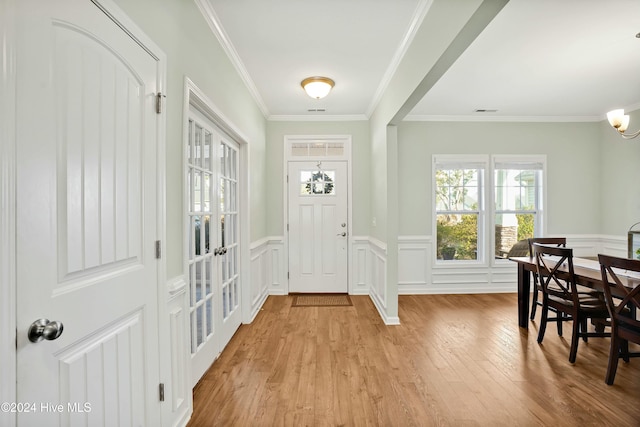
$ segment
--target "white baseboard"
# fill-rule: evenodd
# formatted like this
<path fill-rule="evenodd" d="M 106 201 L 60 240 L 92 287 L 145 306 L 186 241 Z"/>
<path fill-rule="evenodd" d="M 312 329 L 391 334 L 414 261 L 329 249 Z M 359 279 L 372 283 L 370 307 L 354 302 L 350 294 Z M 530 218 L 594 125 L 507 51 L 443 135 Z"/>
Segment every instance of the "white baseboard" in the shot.
<path fill-rule="evenodd" d="M 384 304 L 380 299 L 379 295 L 371 291 L 370 297 L 383 321 L 387 325 L 400 325 L 400 320 L 398 316 L 388 316 Z"/>

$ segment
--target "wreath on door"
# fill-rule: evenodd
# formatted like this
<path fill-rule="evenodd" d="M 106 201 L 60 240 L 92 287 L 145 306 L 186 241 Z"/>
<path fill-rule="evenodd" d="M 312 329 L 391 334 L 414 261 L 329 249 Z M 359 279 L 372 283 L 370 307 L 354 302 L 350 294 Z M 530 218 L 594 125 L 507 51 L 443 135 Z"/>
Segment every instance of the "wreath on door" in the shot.
<path fill-rule="evenodd" d="M 305 188 L 309 194 L 331 194 L 334 186 L 332 179 L 328 175 L 322 171 L 313 172 L 311 178 L 307 180 Z"/>

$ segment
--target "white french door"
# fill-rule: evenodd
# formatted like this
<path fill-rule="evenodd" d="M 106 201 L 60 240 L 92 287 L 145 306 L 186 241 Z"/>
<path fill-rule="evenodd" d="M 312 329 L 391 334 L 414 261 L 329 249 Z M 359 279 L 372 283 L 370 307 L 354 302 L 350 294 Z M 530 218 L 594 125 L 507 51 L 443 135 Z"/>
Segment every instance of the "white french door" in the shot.
<path fill-rule="evenodd" d="M 238 195 L 239 160 L 237 144 L 228 138 L 206 117 L 194 109 L 190 109 L 189 114 L 186 154 L 187 174 L 187 261 L 190 301 L 191 346 L 192 362 L 192 385 L 196 384 L 234 334 L 241 322 L 239 270 Z"/>
<path fill-rule="evenodd" d="M 158 322 L 159 261 L 155 254 L 155 242 L 158 238 L 157 150 L 162 116 L 155 112 L 156 95 L 161 89 L 162 62 L 152 52 L 160 53 L 139 31 L 126 22 L 113 20 L 125 16 L 109 1 L 70 0 L 49 2 L 26 0 L 16 2 L 18 10 L 17 37 L 17 207 L 17 372 L 18 426 L 85 425 L 160 425 Z"/>
<path fill-rule="evenodd" d="M 297 293 L 348 293 L 348 258 L 347 251 L 349 234 L 347 200 L 348 190 L 347 161 L 289 161 L 288 166 L 288 213 L 289 291 Z"/>

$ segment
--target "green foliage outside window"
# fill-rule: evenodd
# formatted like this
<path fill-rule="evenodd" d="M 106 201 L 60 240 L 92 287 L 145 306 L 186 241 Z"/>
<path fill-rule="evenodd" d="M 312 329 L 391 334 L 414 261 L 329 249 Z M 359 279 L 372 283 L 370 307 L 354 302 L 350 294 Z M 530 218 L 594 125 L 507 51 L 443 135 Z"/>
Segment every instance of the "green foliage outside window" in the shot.
<path fill-rule="evenodd" d="M 460 260 L 477 260 L 478 228 L 478 215 L 474 214 L 465 214 L 463 215 L 439 215 L 437 222 L 437 250 L 439 259 L 451 259 L 446 254 L 451 248 L 455 249 L 455 255 L 453 259 Z"/>
<path fill-rule="evenodd" d="M 534 214 L 517 214 L 516 216 L 518 223 L 518 229 L 517 233 L 518 237 L 518 241 L 534 237 Z"/>
<path fill-rule="evenodd" d="M 457 170 L 436 170 L 436 202 L 438 211 L 450 211 L 446 213 L 437 214 L 437 228 L 436 232 L 437 246 L 437 259 L 477 260 L 478 230 L 478 216 L 477 212 L 478 206 L 478 171 L 474 169 L 459 169 Z"/>

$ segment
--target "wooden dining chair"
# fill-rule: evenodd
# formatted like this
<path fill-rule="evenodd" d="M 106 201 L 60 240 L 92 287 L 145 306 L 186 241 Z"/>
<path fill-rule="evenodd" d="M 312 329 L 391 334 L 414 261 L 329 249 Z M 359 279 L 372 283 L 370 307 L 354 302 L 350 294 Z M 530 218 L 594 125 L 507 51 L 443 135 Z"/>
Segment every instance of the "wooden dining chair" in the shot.
<path fill-rule="evenodd" d="M 588 332 L 587 325 L 587 319 L 607 320 L 609 314 L 604 297 L 600 298 L 589 289 L 584 291 L 576 282 L 573 260 L 573 250 L 569 248 L 550 246 L 534 243 L 532 247 L 537 267 L 538 279 L 541 285 L 542 293 L 542 307 L 541 320 L 538 337 L 538 344 L 543 342 L 550 308 L 555 309 L 559 316 L 566 314 L 572 323 L 572 334 L 569 358 L 570 363 L 575 363 L 579 339 L 581 337 L 586 341 L 588 337 L 607 337 L 612 335 L 608 332 Z"/>
<path fill-rule="evenodd" d="M 566 237 L 541 237 L 539 238 L 532 238 L 528 239 L 528 243 L 529 257 L 533 257 L 532 244 L 537 243 L 547 245 L 554 245 L 558 247 L 566 247 Z M 539 295 L 542 290 L 537 277 L 537 273 L 533 272 L 533 294 L 530 313 L 530 319 L 534 320 L 538 306 L 542 306 L 542 301 L 539 300 Z M 559 323 L 559 329 L 561 327 L 561 323 Z M 561 328 L 559 333 L 561 336 Z"/>
<path fill-rule="evenodd" d="M 628 345 L 629 341 L 640 344 L 640 323 L 635 315 L 640 307 L 640 260 L 616 257 L 600 254 L 598 258 L 600 263 L 603 283 L 609 285 L 604 287 L 604 293 L 607 305 L 611 318 L 611 341 L 609 359 L 605 381 L 609 385 L 613 384 L 617 369 L 618 361 L 621 356 L 627 363 L 630 357 L 640 357 L 640 353 L 630 353 Z M 624 278 L 620 277 L 621 270 L 627 275 L 631 273 L 638 273 L 636 278 Z"/>

